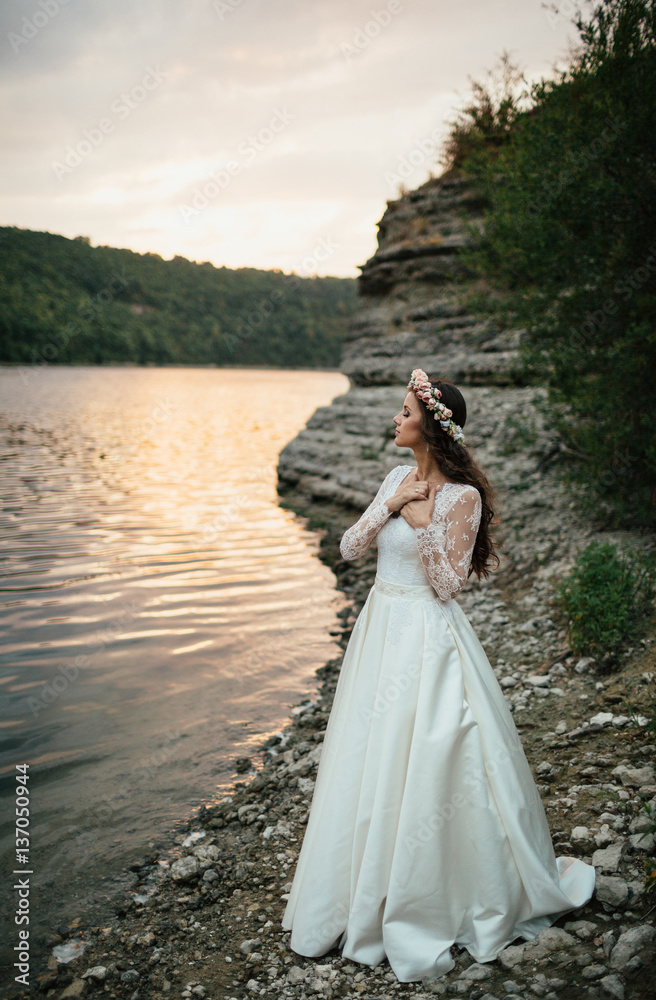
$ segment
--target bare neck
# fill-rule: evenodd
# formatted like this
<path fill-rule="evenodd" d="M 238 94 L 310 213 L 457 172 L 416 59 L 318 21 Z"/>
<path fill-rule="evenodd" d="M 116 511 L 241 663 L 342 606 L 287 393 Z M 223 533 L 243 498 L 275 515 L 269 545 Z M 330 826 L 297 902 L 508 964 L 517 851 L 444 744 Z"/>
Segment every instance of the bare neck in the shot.
<path fill-rule="evenodd" d="M 448 481 L 441 471 L 436 462 L 426 453 L 424 448 L 423 452 L 415 453 L 415 457 L 417 464 L 417 476 L 420 481 L 426 481 L 432 484 L 442 485 Z"/>

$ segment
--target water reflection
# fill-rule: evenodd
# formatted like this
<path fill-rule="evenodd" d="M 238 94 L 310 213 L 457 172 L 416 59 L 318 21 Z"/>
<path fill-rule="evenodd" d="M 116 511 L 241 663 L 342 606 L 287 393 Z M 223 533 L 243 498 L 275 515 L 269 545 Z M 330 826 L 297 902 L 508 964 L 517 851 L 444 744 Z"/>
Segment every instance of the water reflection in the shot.
<path fill-rule="evenodd" d="M 9 806 L 16 763 L 30 763 L 35 871 L 46 900 L 97 891 L 102 867 L 109 873 L 170 821 L 229 783 L 233 759 L 283 723 L 290 705 L 311 688 L 315 668 L 338 651 L 329 635 L 339 603 L 332 574 L 316 559 L 317 540 L 277 504 L 275 471 L 279 449 L 298 432 L 314 409 L 348 388 L 341 374 L 259 370 L 46 368 L 25 382 L 15 369 L 0 370 L 0 454 L 3 482 L 0 601 L 6 630 L 0 679 L 0 783 Z M 8 852 L 13 838 L 4 826 L 2 848 Z"/>

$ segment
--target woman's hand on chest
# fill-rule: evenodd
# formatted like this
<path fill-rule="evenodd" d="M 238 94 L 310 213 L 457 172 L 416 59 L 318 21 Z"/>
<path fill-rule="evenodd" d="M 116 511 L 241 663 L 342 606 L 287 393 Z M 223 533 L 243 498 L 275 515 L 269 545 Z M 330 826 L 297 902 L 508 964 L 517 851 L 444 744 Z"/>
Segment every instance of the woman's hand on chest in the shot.
<path fill-rule="evenodd" d="M 414 529 L 426 527 L 431 524 L 433 512 L 435 504 L 435 497 L 437 490 L 437 485 L 429 486 L 427 496 L 411 500 L 405 503 L 401 509 L 400 514 L 407 522 Z"/>

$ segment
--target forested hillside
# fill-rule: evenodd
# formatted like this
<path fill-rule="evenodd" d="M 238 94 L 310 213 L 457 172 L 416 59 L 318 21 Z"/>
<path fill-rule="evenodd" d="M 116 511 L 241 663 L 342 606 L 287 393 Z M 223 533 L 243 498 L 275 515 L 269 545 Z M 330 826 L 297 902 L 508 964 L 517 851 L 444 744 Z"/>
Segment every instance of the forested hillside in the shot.
<path fill-rule="evenodd" d="M 5 226 L 0 229 L 0 361 L 25 364 L 130 362 L 145 363 L 199 363 L 317 367 L 335 367 L 339 364 L 345 319 L 353 312 L 357 301 L 356 280 L 330 277 L 305 277 L 249 268 L 229 269 L 176 257 L 168 262 L 155 253 L 140 254 L 107 246 L 91 247 L 86 237 L 71 238 Z"/>

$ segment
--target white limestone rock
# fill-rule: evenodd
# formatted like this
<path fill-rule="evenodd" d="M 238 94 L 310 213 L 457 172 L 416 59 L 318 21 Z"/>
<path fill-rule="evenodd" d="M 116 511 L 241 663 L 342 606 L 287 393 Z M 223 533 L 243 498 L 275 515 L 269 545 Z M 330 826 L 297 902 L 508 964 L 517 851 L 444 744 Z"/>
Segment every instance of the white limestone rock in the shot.
<path fill-rule="evenodd" d="M 552 952 L 577 945 L 577 939 L 571 934 L 561 928 L 549 927 L 542 930 L 535 938 L 520 945 L 512 945 L 502 950 L 498 957 L 499 962 L 504 969 L 512 969 L 516 965 L 523 962 L 536 962 L 546 957 Z"/>
<path fill-rule="evenodd" d="M 193 880 L 198 873 L 199 863 L 197 857 L 190 855 L 179 859 L 173 863 L 170 870 L 172 879 L 177 882 L 184 882 Z"/>
<path fill-rule="evenodd" d="M 653 924 L 646 923 L 631 928 L 623 932 L 614 946 L 610 955 L 610 967 L 617 970 L 623 970 L 629 961 L 636 955 L 646 961 L 653 955 L 656 948 L 656 929 Z"/>
<path fill-rule="evenodd" d="M 606 904 L 612 909 L 625 909 L 629 898 L 629 889 L 625 880 L 615 876 L 598 875 L 596 879 L 595 890 L 595 895 L 599 901 Z"/>
<path fill-rule="evenodd" d="M 614 843 L 604 848 L 599 849 L 594 852 L 592 856 L 592 865 L 603 873 L 607 874 L 611 874 L 618 871 L 619 863 L 626 851 L 626 841 L 619 840 Z"/>

